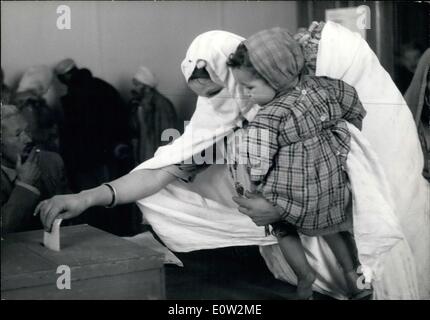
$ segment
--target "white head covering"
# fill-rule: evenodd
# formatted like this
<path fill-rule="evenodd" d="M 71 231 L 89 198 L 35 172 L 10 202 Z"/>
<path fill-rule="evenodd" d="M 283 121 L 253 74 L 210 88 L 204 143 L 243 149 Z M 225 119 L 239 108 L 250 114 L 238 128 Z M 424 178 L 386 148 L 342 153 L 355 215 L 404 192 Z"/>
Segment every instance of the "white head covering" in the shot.
<path fill-rule="evenodd" d="M 39 96 L 46 94 L 51 86 L 53 79 L 53 72 L 48 66 L 44 65 L 34 66 L 29 68 L 23 75 L 18 86 L 17 93 L 28 91 L 31 91 Z"/>
<path fill-rule="evenodd" d="M 245 39 L 230 32 L 216 30 L 203 33 L 195 38 L 191 44 L 181 65 L 185 80 L 188 81 L 198 61 L 206 60 L 206 68 L 212 80 L 224 86 L 223 90 L 212 98 L 198 97 L 196 109 L 183 135 L 175 140 L 173 144 L 161 147 L 157 151 L 154 157 L 143 163 L 135 169 L 152 168 L 159 168 L 184 161 L 210 147 L 217 141 L 231 133 L 234 128 L 241 125 L 244 119 L 251 121 L 258 111 L 258 106 L 252 104 L 249 99 L 245 97 L 243 89 L 235 80 L 226 63 L 230 54 L 235 52 L 236 48 Z"/>
<path fill-rule="evenodd" d="M 76 64 L 73 59 L 67 58 L 58 63 L 55 68 L 55 73 L 58 75 L 64 74 L 71 70 L 74 67 L 76 67 Z"/>
<path fill-rule="evenodd" d="M 191 44 L 181 65 L 181 68 L 186 81 L 188 81 L 198 62 L 203 59 L 206 63 L 206 68 L 212 80 L 224 86 L 226 90 L 217 95 L 213 98 L 209 99 L 212 105 L 211 107 L 214 111 L 221 112 L 225 115 L 226 110 L 222 107 L 228 106 L 228 112 L 231 116 L 235 115 L 237 117 L 241 113 L 246 115 L 252 105 L 249 100 L 244 95 L 243 87 L 238 84 L 233 77 L 232 73 L 226 64 L 230 54 L 234 53 L 240 43 L 246 39 L 232 33 L 224 31 L 215 30 L 206 32 L 196 37 Z M 234 99 L 235 101 L 226 101 L 226 99 Z M 199 96 L 199 100 L 203 99 Z"/>
<path fill-rule="evenodd" d="M 154 88 L 157 86 L 158 82 L 155 76 L 148 68 L 144 66 L 140 66 L 138 69 L 137 73 L 134 75 L 134 79 L 152 88 Z"/>

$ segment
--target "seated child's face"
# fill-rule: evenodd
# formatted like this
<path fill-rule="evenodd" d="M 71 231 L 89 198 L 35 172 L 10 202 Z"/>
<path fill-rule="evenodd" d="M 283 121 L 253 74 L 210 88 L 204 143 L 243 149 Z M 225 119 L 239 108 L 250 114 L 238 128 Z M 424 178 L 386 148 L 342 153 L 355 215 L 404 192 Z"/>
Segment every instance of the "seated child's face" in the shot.
<path fill-rule="evenodd" d="M 199 96 L 205 97 L 209 98 L 214 96 L 220 92 L 224 87 L 221 85 L 216 83 L 210 79 L 202 78 L 198 78 L 200 79 L 193 79 L 189 81 L 188 82 L 188 87 L 195 93 Z"/>
<path fill-rule="evenodd" d="M 249 71 L 245 69 L 241 68 L 233 68 L 232 70 L 234 78 L 243 86 L 245 87 L 245 94 L 255 103 L 259 105 L 264 105 L 268 103 L 274 99 L 276 92 L 265 80 L 258 77 L 254 75 Z"/>

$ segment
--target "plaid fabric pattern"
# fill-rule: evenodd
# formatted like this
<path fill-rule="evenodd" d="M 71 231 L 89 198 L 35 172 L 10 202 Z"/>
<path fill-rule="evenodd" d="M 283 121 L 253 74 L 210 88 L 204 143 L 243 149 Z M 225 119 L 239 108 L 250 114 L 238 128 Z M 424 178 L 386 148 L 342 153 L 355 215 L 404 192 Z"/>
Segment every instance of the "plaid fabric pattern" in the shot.
<path fill-rule="evenodd" d="M 249 160 L 248 164 L 252 180 L 264 197 L 283 208 L 283 219 L 301 229 L 315 230 L 324 228 L 344 222 L 346 218 L 344 210 L 345 202 L 346 177 L 344 171 L 350 143 L 350 135 L 344 119 L 361 127 L 361 123 L 366 113 L 354 88 L 340 80 L 331 79 L 326 77 L 304 76 L 299 86 L 293 89 L 287 94 L 276 99 L 261 109 L 254 120 L 249 124 L 242 148 Z"/>
<path fill-rule="evenodd" d="M 301 45 L 304 56 L 307 73 L 311 75 L 315 75 L 316 69 L 316 63 L 319 43 L 321 38 L 321 34 L 325 23 L 323 22 L 318 22 L 314 21 L 307 30 L 303 30 L 299 32 L 294 35 L 294 39 Z"/>

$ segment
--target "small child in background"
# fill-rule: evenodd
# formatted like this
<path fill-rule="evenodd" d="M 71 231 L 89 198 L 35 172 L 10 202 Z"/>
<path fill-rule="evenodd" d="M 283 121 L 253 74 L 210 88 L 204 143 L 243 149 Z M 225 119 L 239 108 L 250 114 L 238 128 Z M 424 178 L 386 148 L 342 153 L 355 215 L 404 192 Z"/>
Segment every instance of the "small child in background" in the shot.
<path fill-rule="evenodd" d="M 353 253 L 349 245 L 345 232 L 352 230 L 352 209 L 350 193 L 347 184 L 346 161 L 350 147 L 350 135 L 346 125 L 346 120 L 361 129 L 363 119 L 366 113 L 354 88 L 340 80 L 307 75 L 304 66 L 304 58 L 300 45 L 286 29 L 276 28 L 257 33 L 241 43 L 227 63 L 232 68 L 235 79 L 245 87 L 250 98 L 262 107 L 254 119 L 248 124 L 245 145 L 248 171 L 256 191 L 278 208 L 282 221 L 272 224 L 273 234 L 277 237 L 282 253 L 298 278 L 297 295 L 300 299 L 312 299 L 312 285 L 315 280 L 315 273 L 308 262 L 298 233 L 310 236 L 323 236 L 343 269 L 351 298 L 362 298 L 371 294 L 371 290 L 362 290 L 357 287 L 358 274 L 355 269 Z M 268 150 L 268 157 L 260 154 L 260 150 Z"/>

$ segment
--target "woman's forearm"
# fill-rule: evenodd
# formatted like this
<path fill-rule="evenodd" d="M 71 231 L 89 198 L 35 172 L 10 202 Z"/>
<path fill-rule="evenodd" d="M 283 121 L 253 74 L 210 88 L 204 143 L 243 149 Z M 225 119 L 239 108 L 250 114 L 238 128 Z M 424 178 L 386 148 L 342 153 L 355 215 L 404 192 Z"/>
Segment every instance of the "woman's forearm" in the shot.
<path fill-rule="evenodd" d="M 173 175 L 165 171 L 157 169 L 151 170 L 143 169 L 132 172 L 117 179 L 109 183 L 116 190 L 117 204 L 122 204 L 131 203 L 143 198 L 147 197 L 157 192 L 176 179 Z M 112 201 L 112 194 L 109 188 L 104 185 L 91 189 L 82 191 L 80 195 L 88 208 L 95 206 L 104 206 L 109 205 Z"/>

